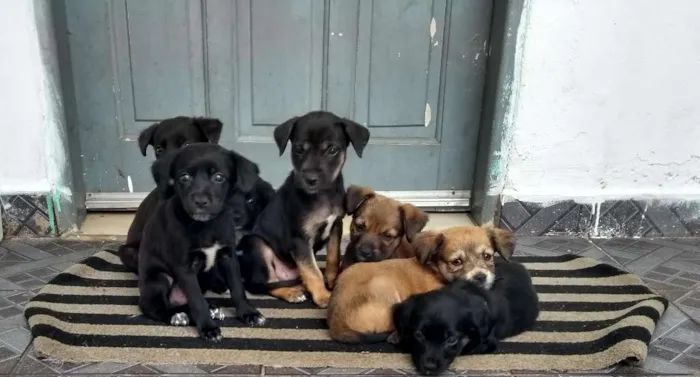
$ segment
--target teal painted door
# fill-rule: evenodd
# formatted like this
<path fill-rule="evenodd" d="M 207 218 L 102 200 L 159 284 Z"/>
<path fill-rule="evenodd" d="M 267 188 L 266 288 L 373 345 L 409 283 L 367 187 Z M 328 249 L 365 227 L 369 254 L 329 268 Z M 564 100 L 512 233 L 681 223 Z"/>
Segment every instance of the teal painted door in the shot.
<path fill-rule="evenodd" d="M 326 109 L 370 127 L 372 136 L 362 160 L 351 154 L 345 169 L 346 181 L 386 191 L 465 190 L 471 189 L 488 45 L 492 0 L 235 0 L 64 0 L 71 82 L 70 94 L 75 102 L 83 162 L 83 173 L 87 193 L 128 193 L 131 179 L 133 192 L 147 192 L 154 186 L 147 167 L 154 157 L 141 157 L 136 142 L 139 131 L 158 120 L 178 115 L 206 115 L 220 118 L 224 123 L 222 144 L 238 151 L 260 164 L 264 177 L 277 186 L 290 170 L 288 152 L 279 158 L 272 137 L 273 127 L 290 117 L 315 109 Z"/>

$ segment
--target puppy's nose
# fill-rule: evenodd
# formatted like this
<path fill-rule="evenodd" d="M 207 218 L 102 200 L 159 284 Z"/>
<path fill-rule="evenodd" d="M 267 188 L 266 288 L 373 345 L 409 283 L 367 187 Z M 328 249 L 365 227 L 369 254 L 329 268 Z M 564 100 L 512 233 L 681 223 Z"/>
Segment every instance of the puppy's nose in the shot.
<path fill-rule="evenodd" d="M 373 249 L 369 248 L 360 248 L 357 252 L 357 256 L 359 261 L 370 261 L 374 259 L 374 253 Z"/>
<path fill-rule="evenodd" d="M 433 370 L 437 368 L 437 360 L 433 358 L 425 358 L 423 362 L 423 367 L 428 370 Z"/>
<path fill-rule="evenodd" d="M 309 186 L 313 186 L 317 184 L 319 179 L 318 180 L 318 175 L 314 174 L 307 174 L 305 177 L 305 181 Z"/>
<path fill-rule="evenodd" d="M 194 204 L 195 202 L 196 207 L 202 209 L 208 207 L 210 203 L 210 200 L 205 196 L 196 196 L 193 198 Z"/>
<path fill-rule="evenodd" d="M 487 279 L 487 278 L 486 274 L 482 273 L 478 273 L 474 275 L 473 280 L 478 283 L 484 283 Z"/>
<path fill-rule="evenodd" d="M 234 212 L 232 215 L 232 219 L 235 224 L 238 225 L 242 223 L 243 218 L 243 214 L 239 212 Z"/>

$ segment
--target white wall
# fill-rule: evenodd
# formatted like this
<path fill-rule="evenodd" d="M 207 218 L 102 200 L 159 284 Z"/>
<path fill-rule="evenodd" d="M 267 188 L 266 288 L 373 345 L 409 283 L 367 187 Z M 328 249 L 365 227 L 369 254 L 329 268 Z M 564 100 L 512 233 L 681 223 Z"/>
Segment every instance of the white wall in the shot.
<path fill-rule="evenodd" d="M 60 131 L 63 123 L 60 99 L 60 89 L 56 84 L 51 70 L 56 70 L 54 54 L 46 54 L 54 47 L 50 45 L 42 46 L 36 20 L 35 1 L 6 1 L 0 3 L 0 51 L 2 55 L 0 62 L 0 108 L 2 115 L 0 122 L 0 193 L 47 193 L 57 188 L 66 167 L 66 152 L 61 139 Z"/>
<path fill-rule="evenodd" d="M 514 85 L 519 89 L 511 100 L 515 109 L 506 128 L 510 136 L 505 142 L 508 153 L 504 195 L 530 201 L 545 202 L 560 198 L 577 198 L 584 203 L 608 199 L 653 197 L 684 198 L 700 195 L 700 21 L 700 2 L 696 0 L 678 0 L 663 2 L 656 0 L 528 0 L 526 4 L 518 36 L 517 64 Z"/>

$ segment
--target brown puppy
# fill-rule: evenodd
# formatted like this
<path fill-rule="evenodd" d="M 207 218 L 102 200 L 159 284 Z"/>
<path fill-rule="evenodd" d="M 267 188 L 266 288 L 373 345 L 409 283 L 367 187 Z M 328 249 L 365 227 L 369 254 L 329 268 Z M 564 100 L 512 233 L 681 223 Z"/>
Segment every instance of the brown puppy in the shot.
<path fill-rule="evenodd" d="M 497 253 L 507 260 L 512 256 L 514 249 L 514 238 L 512 232 L 496 228 L 489 224 L 479 227 L 456 227 L 437 232 L 428 231 L 420 233 L 412 243 L 418 258 L 394 259 L 371 263 L 358 263 L 345 270 L 339 277 L 328 307 L 327 318 L 331 338 L 337 341 L 349 343 L 384 341 L 394 330 L 392 315 L 392 307 L 413 295 L 441 288 L 448 282 L 460 279 L 475 281 L 486 289 L 490 288 L 495 278 L 494 254 Z"/>
<path fill-rule="evenodd" d="M 362 262 L 375 262 L 387 259 L 415 257 L 415 252 L 411 244 L 414 238 L 425 226 L 429 219 L 427 214 L 411 204 L 403 204 L 397 201 L 376 193 L 371 189 L 352 185 L 346 191 L 346 212 L 352 216 L 352 223 L 350 227 L 350 242 L 347 247 L 342 262 L 341 269 L 345 269 L 355 263 Z"/>

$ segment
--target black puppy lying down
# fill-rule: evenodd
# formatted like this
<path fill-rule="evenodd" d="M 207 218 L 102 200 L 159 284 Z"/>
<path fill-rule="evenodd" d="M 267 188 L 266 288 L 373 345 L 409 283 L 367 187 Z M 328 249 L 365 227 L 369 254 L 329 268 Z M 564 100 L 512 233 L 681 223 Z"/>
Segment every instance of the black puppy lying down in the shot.
<path fill-rule="evenodd" d="M 529 274 L 522 264 L 498 260 L 496 264 L 497 280 L 489 292 L 469 281 L 461 280 L 454 281 L 442 289 L 411 297 L 394 308 L 394 323 L 396 330 L 391 339 L 411 354 L 414 365 L 421 374 L 439 374 L 449 367 L 457 355 L 492 352 L 500 340 L 514 336 L 529 330 L 534 326 L 539 313 L 539 302 Z"/>
<path fill-rule="evenodd" d="M 154 319 L 179 325 L 188 325 L 188 318 L 182 318 L 182 306 L 186 301 L 189 312 L 199 331 L 200 336 L 206 340 L 217 341 L 221 339 L 220 329 L 212 320 L 221 318 L 218 310 L 212 310 L 203 295 L 198 279 L 200 274 L 220 274 L 228 288 L 238 318 L 249 325 L 261 325 L 266 320 L 247 299 L 242 283 L 240 269 L 234 250 L 235 246 L 231 209 L 227 204 L 235 190 L 250 191 L 258 178 L 258 166 L 236 153 L 210 143 L 195 143 L 163 157 L 153 164 L 152 172 L 163 198 L 145 227 L 139 253 L 138 271 L 140 296 L 139 305 L 144 314 Z"/>

